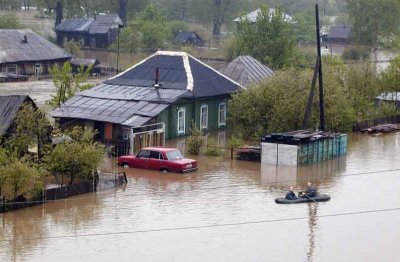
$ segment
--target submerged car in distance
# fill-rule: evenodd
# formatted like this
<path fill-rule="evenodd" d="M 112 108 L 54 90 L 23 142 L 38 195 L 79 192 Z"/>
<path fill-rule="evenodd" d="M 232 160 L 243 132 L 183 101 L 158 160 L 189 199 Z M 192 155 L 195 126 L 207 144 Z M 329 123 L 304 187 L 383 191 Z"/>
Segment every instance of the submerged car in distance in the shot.
<path fill-rule="evenodd" d="M 128 169 L 129 167 L 136 168 L 140 168 L 145 169 L 158 170 L 164 172 L 171 172 L 184 173 L 198 170 L 197 162 L 196 160 L 184 158 L 178 149 L 174 148 L 152 147 L 148 147 L 140 150 L 138 154 L 134 155 L 127 155 L 118 157 L 118 165 Z"/>

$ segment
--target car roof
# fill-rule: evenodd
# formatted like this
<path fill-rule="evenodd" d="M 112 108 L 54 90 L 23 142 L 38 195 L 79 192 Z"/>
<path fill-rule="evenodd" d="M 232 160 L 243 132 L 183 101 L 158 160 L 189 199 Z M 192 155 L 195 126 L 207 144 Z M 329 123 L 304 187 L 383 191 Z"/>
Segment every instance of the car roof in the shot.
<path fill-rule="evenodd" d="M 178 150 L 177 148 L 173 148 L 157 147 L 144 147 L 146 148 L 142 148 L 142 150 L 149 150 L 162 152 L 166 152 Z"/>

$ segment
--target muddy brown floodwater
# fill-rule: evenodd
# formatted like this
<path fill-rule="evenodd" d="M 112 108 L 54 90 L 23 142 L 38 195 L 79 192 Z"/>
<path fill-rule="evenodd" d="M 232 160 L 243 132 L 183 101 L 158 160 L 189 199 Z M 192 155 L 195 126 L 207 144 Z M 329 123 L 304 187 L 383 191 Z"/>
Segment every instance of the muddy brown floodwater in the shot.
<path fill-rule="evenodd" d="M 350 135 L 349 151 L 346 158 L 325 162 L 321 164 L 297 169 L 263 166 L 258 163 L 229 160 L 229 153 L 219 158 L 199 157 L 200 168 L 199 172 L 182 175 L 132 169 L 128 171 L 129 184 L 115 190 L 85 195 L 70 199 L 0 215 L 0 261 L 211 261 L 397 261 L 400 254 L 398 243 L 400 239 L 400 200 L 399 194 L 400 182 L 400 133 L 381 136 Z M 298 190 L 304 187 L 308 179 L 318 184 L 319 191 L 330 194 L 332 198 L 329 202 L 316 204 L 276 205 L 274 199 L 283 195 L 287 186 L 294 185 Z M 373 213 L 358 212 L 381 210 Z"/>

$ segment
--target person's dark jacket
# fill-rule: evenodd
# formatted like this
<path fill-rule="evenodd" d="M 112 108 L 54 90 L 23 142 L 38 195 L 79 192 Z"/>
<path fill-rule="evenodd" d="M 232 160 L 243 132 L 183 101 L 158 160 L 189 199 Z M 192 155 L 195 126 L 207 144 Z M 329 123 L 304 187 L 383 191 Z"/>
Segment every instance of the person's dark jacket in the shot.
<path fill-rule="evenodd" d="M 307 189 L 305 193 L 308 197 L 316 197 L 317 195 L 317 191 L 315 187 L 314 186 L 311 186 L 307 187 Z"/>
<path fill-rule="evenodd" d="M 296 194 L 292 191 L 291 191 L 287 192 L 285 199 L 286 198 L 288 200 L 296 200 L 297 198 Z"/>

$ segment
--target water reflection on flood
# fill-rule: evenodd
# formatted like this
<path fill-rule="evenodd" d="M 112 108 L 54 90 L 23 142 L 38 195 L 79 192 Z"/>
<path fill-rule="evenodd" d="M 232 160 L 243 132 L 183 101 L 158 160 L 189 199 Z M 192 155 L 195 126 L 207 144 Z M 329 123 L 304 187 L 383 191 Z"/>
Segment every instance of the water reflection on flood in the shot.
<path fill-rule="evenodd" d="M 381 213 L 334 217 L 317 217 L 333 214 L 400 207 L 400 198 L 396 197 L 400 184 L 400 164 L 398 157 L 400 153 L 400 133 L 382 136 L 350 135 L 349 152 L 346 158 L 337 159 L 310 166 L 294 168 L 262 165 L 258 163 L 230 160 L 230 151 L 219 157 L 195 156 L 200 165 L 199 171 L 183 175 L 136 169 L 127 169 L 128 183 L 125 188 L 90 194 L 0 215 L 0 261 L 192 261 L 396 261 L 398 254 L 397 242 L 400 231 L 398 224 L 400 213 L 395 211 Z M 303 190 L 307 181 L 313 181 L 321 192 L 330 194 L 332 198 L 330 202 L 295 205 L 276 205 L 273 199 L 284 195 L 288 186 L 292 185 L 298 190 Z M 120 233 L 187 227 L 201 227 L 186 230 L 156 231 L 137 233 Z M 185 147 L 184 140 L 169 142 L 170 146 Z M 365 175 L 354 175 L 365 172 L 389 170 L 393 171 L 372 173 Z M 204 228 L 200 226 L 230 224 L 230 226 Z M 270 223 L 242 223 L 275 220 Z M 296 220 L 278 221 L 292 218 L 302 218 Z"/>

